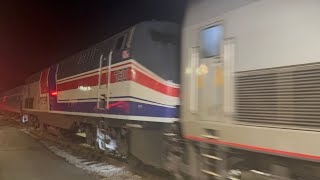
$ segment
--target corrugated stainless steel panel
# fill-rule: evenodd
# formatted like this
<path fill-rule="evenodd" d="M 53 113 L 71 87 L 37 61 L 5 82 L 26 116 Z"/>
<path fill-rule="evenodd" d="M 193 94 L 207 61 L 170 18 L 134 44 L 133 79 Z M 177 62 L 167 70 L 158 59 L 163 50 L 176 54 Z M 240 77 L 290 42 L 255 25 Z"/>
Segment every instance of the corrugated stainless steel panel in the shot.
<path fill-rule="evenodd" d="M 240 121 L 270 124 L 280 124 L 300 126 L 310 126 L 315 127 L 320 126 L 320 64 L 307 64 L 288 67 L 241 72 L 236 73 L 236 81 L 235 85 L 236 89 L 235 94 L 235 100 L 236 120 Z"/>

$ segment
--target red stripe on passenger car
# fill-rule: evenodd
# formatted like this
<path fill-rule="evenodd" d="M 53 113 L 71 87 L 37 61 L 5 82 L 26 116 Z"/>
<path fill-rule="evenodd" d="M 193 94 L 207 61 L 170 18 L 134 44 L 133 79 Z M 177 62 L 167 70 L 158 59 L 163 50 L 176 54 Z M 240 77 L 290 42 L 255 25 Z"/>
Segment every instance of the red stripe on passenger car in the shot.
<path fill-rule="evenodd" d="M 320 156 L 315 156 L 306 154 L 302 154 L 298 153 L 284 151 L 266 148 L 248 145 L 241 144 L 223 141 L 218 140 L 208 139 L 192 136 L 184 136 L 185 139 L 191 139 L 189 140 L 199 141 L 203 142 L 216 144 L 228 146 L 242 149 L 246 149 L 256 151 L 268 153 L 281 155 L 306 159 L 320 161 Z"/>

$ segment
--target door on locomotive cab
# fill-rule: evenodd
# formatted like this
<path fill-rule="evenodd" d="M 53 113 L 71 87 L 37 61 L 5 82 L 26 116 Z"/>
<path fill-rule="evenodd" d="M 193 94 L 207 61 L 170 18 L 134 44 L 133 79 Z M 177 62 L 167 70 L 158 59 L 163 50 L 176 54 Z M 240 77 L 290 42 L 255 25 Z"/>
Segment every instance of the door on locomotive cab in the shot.
<path fill-rule="evenodd" d="M 200 120 L 207 121 L 222 121 L 223 114 L 224 80 L 224 66 L 222 56 L 222 47 L 224 30 L 222 25 L 218 24 L 202 29 L 200 32 L 200 49 L 199 56 L 200 56 L 196 72 L 197 76 L 198 110 Z"/>
<path fill-rule="evenodd" d="M 126 49 L 129 47 L 128 42 L 128 33 L 124 33 L 115 38 L 114 43 L 110 43 L 111 47 L 107 47 L 106 49 L 111 49 L 108 51 L 106 51 L 102 53 L 100 57 L 99 80 L 98 85 L 99 83 L 98 98 L 98 105 L 97 105 L 99 109 L 109 109 L 109 105 L 110 97 L 112 94 L 111 81 L 119 82 L 117 81 L 123 81 L 128 79 L 128 70 L 127 68 L 118 70 L 112 75 L 111 72 L 111 67 L 112 63 L 116 64 L 120 62 L 129 57 L 128 51 Z M 112 81 L 112 76 L 114 78 L 113 80 Z"/>

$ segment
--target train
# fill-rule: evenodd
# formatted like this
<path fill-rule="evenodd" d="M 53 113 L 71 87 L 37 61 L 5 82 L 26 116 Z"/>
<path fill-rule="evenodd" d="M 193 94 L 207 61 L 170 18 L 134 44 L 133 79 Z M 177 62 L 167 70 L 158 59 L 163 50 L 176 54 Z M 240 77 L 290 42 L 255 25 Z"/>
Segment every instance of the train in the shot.
<path fill-rule="evenodd" d="M 320 179 L 320 144 L 317 140 L 320 135 L 319 123 L 320 93 L 320 60 L 319 44 L 320 40 L 320 0 L 189 0 L 182 25 L 167 22 L 155 21 L 142 22 L 110 38 L 64 60 L 28 78 L 20 92 L 5 92 L 1 98 L 1 109 L 8 111 L 15 109 L 25 120 L 43 128 L 54 129 L 64 132 L 84 133 L 88 144 L 94 144 L 101 150 L 114 150 L 126 156 L 133 156 L 147 164 L 168 170 L 179 179 L 229 179 L 233 180 L 282 179 Z"/>
<path fill-rule="evenodd" d="M 1 93 L 0 96 L 0 108 L 2 112 L 6 112 L 9 116 L 16 118 L 20 118 L 22 111 L 22 100 L 23 90 L 23 86 L 19 86 L 17 87 Z"/>
<path fill-rule="evenodd" d="M 107 39 L 77 53 L 63 59 L 58 63 L 28 77 L 23 86 L 15 90 L 11 90 L 3 94 L 1 104 L 2 109 L 6 111 L 15 112 L 21 116 L 21 121 L 61 136 L 72 133 L 84 136 L 88 144 L 97 146 L 102 151 L 115 151 L 125 158 L 130 154 L 136 159 L 157 167 L 161 167 L 163 163 L 163 158 L 157 155 L 167 146 L 161 141 L 164 132 L 177 122 L 179 109 L 179 50 L 179 25 L 170 22 L 146 21 L 137 24 Z"/>

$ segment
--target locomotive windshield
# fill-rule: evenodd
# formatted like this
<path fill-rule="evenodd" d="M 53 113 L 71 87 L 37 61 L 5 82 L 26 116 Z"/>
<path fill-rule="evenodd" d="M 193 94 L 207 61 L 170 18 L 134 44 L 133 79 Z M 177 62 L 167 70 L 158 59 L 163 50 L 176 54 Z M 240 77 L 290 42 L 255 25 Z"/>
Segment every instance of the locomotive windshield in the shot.
<path fill-rule="evenodd" d="M 179 83 L 179 40 L 179 27 L 177 24 L 166 22 L 151 21 L 145 22 L 136 25 L 132 39 L 131 54 L 133 58 L 150 70 L 162 78 L 175 83 Z"/>
<path fill-rule="evenodd" d="M 176 45 L 178 40 L 177 36 L 173 34 L 162 32 L 157 31 L 153 30 L 150 30 L 151 39 L 154 41 L 159 42 L 165 44 L 171 44 Z"/>
<path fill-rule="evenodd" d="M 217 26 L 210 27 L 205 29 L 201 32 L 201 42 L 202 56 L 203 58 L 207 58 L 212 57 L 219 56 L 220 52 L 221 44 L 223 37 L 223 28 L 221 25 L 217 25 Z"/>

